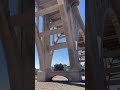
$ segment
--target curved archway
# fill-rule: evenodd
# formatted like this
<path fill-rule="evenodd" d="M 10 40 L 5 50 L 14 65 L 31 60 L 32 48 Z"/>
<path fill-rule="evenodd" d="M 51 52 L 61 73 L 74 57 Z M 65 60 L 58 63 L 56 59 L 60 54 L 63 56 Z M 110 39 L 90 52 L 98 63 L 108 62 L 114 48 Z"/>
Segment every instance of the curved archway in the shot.
<path fill-rule="evenodd" d="M 102 52 L 108 51 L 114 49 L 120 48 L 119 43 L 120 43 L 119 36 L 120 36 L 118 30 L 119 28 L 120 30 L 120 26 L 117 16 L 112 8 L 111 8 L 107 9 L 107 10 L 104 16 L 104 25 L 102 37 L 103 42 L 102 45 L 103 49 L 104 48 Z M 116 45 L 113 45 L 114 44 Z M 117 45 L 119 46 L 116 46 Z M 115 46 L 117 47 L 114 47 Z"/>
<path fill-rule="evenodd" d="M 110 81 L 116 78 L 113 77 L 117 75 L 116 73 L 119 71 L 115 70 L 117 71 L 114 71 L 114 75 L 111 75 L 113 72 L 111 68 L 115 68 L 113 67 L 118 65 L 118 62 L 117 64 L 113 62 L 116 62 L 116 60 L 120 60 L 119 57 L 120 59 L 120 35 L 119 31 L 120 29 L 120 25 L 116 14 L 112 8 L 110 8 L 105 12 L 104 21 L 104 26 L 102 36 L 102 52 L 101 52 L 103 56 L 104 67 L 107 72 L 105 70 L 105 77 L 106 81 L 112 82 Z M 108 87 L 109 89 L 109 85 L 108 83 Z M 119 64 L 120 66 L 120 63 Z"/>
<path fill-rule="evenodd" d="M 60 62 L 63 66 L 66 65 L 66 68 L 64 68 L 64 70 L 67 69 L 70 65 L 70 63 L 68 53 L 68 49 L 67 48 L 56 50 L 55 49 L 51 63 L 51 68 L 55 68 L 54 67 L 55 64 L 60 64 Z M 54 71 L 53 69 L 51 70 Z"/>
<path fill-rule="evenodd" d="M 64 76 L 59 75 L 55 75 L 57 76 L 53 76 L 52 79 L 51 77 L 52 81 L 68 81 L 68 78 Z"/>
<path fill-rule="evenodd" d="M 50 76 L 52 77 L 48 78 L 47 82 L 48 81 L 61 82 L 68 82 L 69 80 L 70 79 L 66 76 L 60 75 L 53 75 L 55 76 Z"/>
<path fill-rule="evenodd" d="M 69 1 L 64 1 L 65 4 L 63 6 L 60 10 L 58 9 L 54 11 L 50 10 L 51 11 L 47 10 L 45 13 L 39 14 L 39 12 L 36 12 L 35 15 L 37 17 L 42 16 L 43 22 L 41 28 L 42 26 L 42 32 L 37 32 L 40 30 L 36 30 L 38 28 L 36 24 L 35 30 L 36 38 L 37 46 L 39 50 L 38 51 L 40 58 L 40 63 L 41 71 L 43 72 L 39 72 L 41 76 L 39 79 L 39 81 L 44 81 L 49 77 L 55 75 L 59 74 L 61 75 L 68 74 L 68 72 L 59 72 L 59 73 L 53 72 L 51 70 L 51 66 L 52 60 L 54 53 L 55 49 L 56 51 L 65 48 L 69 48 L 67 49 L 69 56 L 68 54 L 69 60 L 71 71 L 70 69 L 69 73 L 72 78 L 69 80 L 79 81 L 81 80 L 81 76 L 79 67 L 78 54 L 78 47 L 77 49 L 78 39 L 79 38 L 78 35 L 79 31 L 84 32 L 84 25 L 83 25 L 81 17 L 78 16 L 80 16 L 76 4 L 73 8 L 74 8 L 72 11 L 72 8 L 70 5 L 73 2 Z M 45 11 L 47 7 L 46 5 L 38 9 Z M 66 7 L 67 8 L 66 3 L 69 3 L 69 9 L 67 12 L 67 9 L 64 9 Z M 84 46 L 82 42 L 82 47 L 82 48 L 79 49 L 84 49 Z M 62 41 L 61 38 L 62 40 L 65 36 L 66 40 Z M 50 76 L 49 75 L 49 73 L 56 73 L 54 74 L 50 74 Z M 52 3 L 51 5 L 48 7 L 52 7 Z M 59 1 L 58 4 L 61 4 Z M 48 3 L 47 1 L 44 3 Z M 65 57 L 65 61 L 67 60 Z M 59 6 L 57 5 L 56 5 L 54 6 Z M 74 25 L 72 24 L 73 22 L 74 24 Z M 65 52 L 63 55 L 65 54 L 66 56 Z M 65 73 L 63 74 L 61 74 L 61 73 Z M 75 17 L 77 16 L 78 18 Z M 84 42 L 83 40 L 81 41 Z M 79 46 L 81 47 L 80 44 Z M 56 2 L 55 4 L 57 4 Z M 62 11 L 62 15 L 61 13 Z M 40 21 L 39 19 L 38 21 Z M 82 36 L 81 34 L 80 36 Z M 64 59 L 63 57 L 62 59 Z M 57 60 L 59 60 L 58 58 Z"/>

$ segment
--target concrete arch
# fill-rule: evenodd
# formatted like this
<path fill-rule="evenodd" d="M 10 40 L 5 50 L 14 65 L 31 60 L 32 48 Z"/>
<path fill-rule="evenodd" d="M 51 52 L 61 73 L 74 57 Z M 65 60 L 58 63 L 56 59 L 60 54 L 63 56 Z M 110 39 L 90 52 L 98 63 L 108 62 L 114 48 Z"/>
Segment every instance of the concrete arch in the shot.
<path fill-rule="evenodd" d="M 108 14 L 111 18 L 113 24 L 116 28 L 116 26 L 120 28 L 120 24 L 118 20 L 117 14 L 115 12 L 112 8 L 107 8 L 109 9 L 106 9 L 103 20 L 104 23 L 103 28 L 103 33 L 104 31 L 105 21 L 107 17 Z"/>
<path fill-rule="evenodd" d="M 107 8 L 109 9 L 106 9 L 103 20 L 104 24 L 103 25 L 102 37 L 102 41 L 103 39 L 105 30 L 104 26 L 105 28 L 105 20 L 109 17 L 107 17 L 108 15 L 111 19 L 111 21 L 114 27 L 116 32 L 118 32 L 119 29 L 120 31 L 120 24 L 118 20 L 117 14 L 115 12 L 112 8 Z M 120 42 L 120 38 L 119 35 L 117 35 L 119 39 L 119 43 Z"/>
<path fill-rule="evenodd" d="M 43 16 L 43 32 L 40 32 L 40 33 L 36 31 L 36 40 L 38 48 L 38 49 L 40 52 L 39 56 L 43 56 L 40 58 L 42 65 L 42 69 L 38 71 L 38 81 L 45 81 L 50 78 L 56 75 L 60 75 L 64 76 L 64 74 L 67 78 L 69 75 L 69 80 L 71 77 L 71 81 L 81 81 L 81 73 L 79 67 L 78 55 L 78 51 L 76 48 L 76 41 L 79 37 L 78 38 L 79 29 L 82 33 L 83 32 L 84 24 L 83 26 L 82 20 L 79 16 L 79 12 L 78 11 L 77 6 L 74 6 L 74 10 L 76 11 L 72 11 L 71 3 L 70 1 L 64 1 L 64 0 L 61 2 L 58 0 L 58 3 L 56 3 L 52 2 L 50 5 L 49 1 L 46 1 L 42 0 L 44 3 L 49 4 L 49 10 L 48 8 L 47 10 L 48 6 L 41 4 L 43 3 L 37 3 L 42 6 L 39 9 L 39 11 L 35 13 L 37 18 L 37 16 Z M 70 65 L 71 70 L 68 72 L 52 72 L 51 68 L 52 58 L 55 50 L 58 50 L 63 48 L 68 48 L 68 53 Z M 61 43 L 57 43 L 59 39 L 64 37 L 64 36 L 66 37 L 66 41 Z M 57 33 L 57 37 L 53 37 L 52 41 L 52 45 L 50 44 L 51 40 L 50 36 L 52 35 L 56 35 Z M 84 49 L 83 40 L 81 45 L 82 45 L 80 49 Z M 73 15 L 71 15 L 75 13 L 77 14 Z M 71 17 L 76 17 L 72 19 Z M 49 21 L 52 20 L 53 20 L 53 22 Z M 65 4 L 68 3 L 68 5 Z M 62 8 L 61 6 L 62 3 Z M 51 29 L 53 28 L 54 30 Z M 48 15 L 49 13 L 49 17 Z M 54 4 L 54 7 L 53 5 Z M 74 22 L 71 22 L 72 21 Z M 72 24 L 73 23 L 75 24 Z M 39 45 L 40 44 L 42 45 Z M 67 73 L 67 76 L 66 75 Z"/>
<path fill-rule="evenodd" d="M 80 74 L 79 72 L 71 71 L 68 72 L 64 71 L 56 71 L 52 72 L 54 71 L 49 71 L 47 75 L 46 80 L 47 81 L 51 80 L 53 77 L 58 75 L 66 77 L 68 80 L 69 81 L 79 81 L 77 80 L 81 79 Z"/>
<path fill-rule="evenodd" d="M 120 25 L 119 20 L 117 14 L 114 10 L 113 8 L 107 8 L 109 9 L 105 9 L 107 10 L 105 11 L 103 20 L 104 22 L 102 34 L 102 47 L 101 45 L 102 53 L 101 51 L 102 56 L 102 60 L 104 65 L 104 69 L 109 69 L 114 68 L 113 64 L 115 63 L 112 61 L 117 61 L 113 58 L 119 58 L 120 56 L 120 32 L 119 34 L 120 29 Z M 107 76 L 109 77 L 104 79 L 106 79 L 106 81 L 112 82 L 111 79 L 111 75 L 109 74 L 113 73 L 112 70 L 110 70 L 108 75 L 107 71 L 105 71 L 105 76 Z M 115 73 L 119 72 L 117 71 L 117 70 L 113 72 Z M 109 83 L 108 85 L 110 85 Z"/>
<path fill-rule="evenodd" d="M 112 15 L 110 14 L 115 12 L 113 10 L 112 8 L 110 8 L 106 9 L 106 10 L 103 17 L 103 25 L 102 36 L 102 40 L 103 40 L 105 28 L 104 29 L 105 25 L 105 22 L 108 17 L 108 15 Z M 111 18 L 111 20 L 112 20 L 112 19 Z"/>
<path fill-rule="evenodd" d="M 56 37 L 54 40 L 54 44 L 56 44 L 58 41 L 60 39 L 66 36 L 64 34 L 60 34 L 62 35 Z"/>
<path fill-rule="evenodd" d="M 102 30 L 101 32 L 100 30 L 101 34 L 97 36 L 98 45 L 99 51 L 99 56 L 102 57 L 103 57 L 103 52 L 104 52 L 103 48 L 104 38 L 104 32 L 107 30 L 105 29 L 106 23 L 106 19 L 110 18 L 111 21 L 110 21 L 113 25 L 115 29 L 115 32 L 117 32 L 118 27 L 120 31 L 120 26 L 117 15 L 113 9 L 114 8 L 107 8 L 104 13 L 102 21 L 103 22 L 102 26 Z M 120 38 L 118 37 L 120 37 L 118 34 L 117 37 L 119 38 L 119 43 L 120 42 Z M 109 17 L 108 18 L 108 16 L 109 16 Z M 117 27 L 117 28 L 116 29 L 116 27 Z M 98 34 L 99 34 L 99 33 L 98 32 Z"/>
<path fill-rule="evenodd" d="M 52 81 L 52 77 L 53 78 L 57 76 L 62 76 L 68 79 L 69 82 L 69 78 L 67 74 L 67 76 L 65 75 L 61 75 L 57 74 L 59 75 L 55 75 L 48 78 L 47 81 Z"/>
<path fill-rule="evenodd" d="M 52 44 L 55 45 L 57 44 L 58 40 L 65 37 L 65 35 L 61 33 L 61 34 L 54 39 L 53 38 Z M 51 56 L 50 63 L 50 67 L 52 64 L 52 60 L 54 52 L 54 51 L 55 50 L 51 51 Z M 69 62 L 70 62 L 70 61 L 69 60 Z M 52 68 L 52 67 L 51 66 L 51 68 Z"/>
<path fill-rule="evenodd" d="M 108 38 L 113 39 L 117 38 L 115 39 L 118 39 L 118 42 L 117 47 L 120 43 L 120 36 L 119 32 L 120 28 L 120 24 L 118 20 L 117 14 L 115 12 L 113 8 L 110 8 L 106 9 L 106 10 L 104 14 L 103 21 L 103 26 L 102 30 L 101 34 L 102 32 L 100 40 L 102 42 L 99 44 L 100 50 L 101 48 L 100 55 L 101 53 L 101 57 L 113 57 L 114 56 L 114 57 L 119 55 L 117 53 L 120 51 L 118 50 L 113 50 L 112 52 L 111 47 L 113 46 L 109 46 L 109 49 L 108 47 L 107 49 L 108 46 L 104 46 L 106 47 L 105 49 L 103 45 L 107 42 L 104 40 L 110 41 L 107 39 Z M 109 28 L 112 24 L 113 27 L 112 34 L 110 33 L 107 37 L 106 35 L 107 38 L 105 39 L 105 33 L 107 29 L 108 31 L 106 32 L 109 32 Z M 115 53 L 114 52 L 118 55 L 114 55 L 111 56 L 111 54 L 106 54 L 109 53 L 113 53 L 111 52 Z"/>

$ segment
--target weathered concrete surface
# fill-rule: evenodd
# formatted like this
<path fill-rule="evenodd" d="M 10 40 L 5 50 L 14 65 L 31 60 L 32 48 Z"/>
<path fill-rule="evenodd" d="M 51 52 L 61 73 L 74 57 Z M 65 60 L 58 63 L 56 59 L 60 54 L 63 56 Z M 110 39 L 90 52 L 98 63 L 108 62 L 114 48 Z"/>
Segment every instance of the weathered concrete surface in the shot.
<path fill-rule="evenodd" d="M 37 74 L 37 78 L 38 76 L 37 81 L 42 81 L 40 82 L 45 81 L 46 81 L 46 72 L 44 71 L 38 71 Z"/>
<path fill-rule="evenodd" d="M 42 32 L 39 32 L 39 26 L 37 22 L 36 25 L 35 30 L 36 36 L 36 44 L 38 51 L 39 58 L 40 64 L 40 70 L 38 73 L 38 81 L 44 81 L 48 80 L 54 76 L 58 75 L 62 75 L 68 78 L 70 82 L 71 81 L 81 81 L 81 74 L 79 66 L 79 61 L 78 50 L 84 50 L 85 45 L 84 26 L 80 16 L 79 13 L 77 6 L 79 4 L 79 0 L 69 0 L 71 1 L 65 0 L 56 0 L 58 2 L 53 2 L 54 0 L 48 1 L 50 0 L 43 1 L 45 0 L 43 0 L 40 2 L 39 2 L 36 0 L 36 3 L 39 5 L 35 7 L 39 9 L 35 12 L 36 19 L 38 19 L 38 16 L 42 16 L 43 20 L 43 24 L 42 22 L 43 27 L 42 28 Z M 54 50 L 60 49 L 62 48 L 68 48 L 69 57 L 70 65 L 70 71 L 68 72 L 51 72 L 51 65 L 52 59 L 54 52 Z M 65 37 L 66 38 L 66 42 L 58 43 L 58 40 Z M 77 44 L 76 46 L 76 42 L 81 42 L 83 43 L 79 43 L 79 49 Z M 50 40 L 50 36 L 54 37 L 52 38 L 54 39 Z M 81 35 L 82 39 L 80 40 L 78 39 Z M 52 46 L 51 43 L 50 43 L 52 40 Z"/>
<path fill-rule="evenodd" d="M 81 75 L 81 73 L 77 71 L 71 71 L 67 72 L 63 71 L 50 71 L 46 72 L 42 71 L 38 71 L 37 80 L 38 81 L 47 81 L 52 80 L 53 77 L 58 75 L 66 77 L 68 80 L 69 81 L 81 81 L 82 80 Z"/>
<path fill-rule="evenodd" d="M 120 40 L 119 42 L 120 33 L 118 33 L 120 30 L 120 9 L 119 11 L 120 5 L 117 4 L 120 3 L 120 0 L 93 0 L 93 2 L 89 1 L 91 0 L 86 0 L 86 21 L 87 19 L 86 26 L 86 65 L 86 87 L 91 90 L 108 90 L 108 87 L 113 84 L 120 84 L 120 78 L 113 80 L 109 79 L 113 77 L 112 72 L 115 71 L 114 74 L 120 72 L 114 67 L 113 69 L 114 64 L 113 64 L 115 59 L 114 58 L 112 63 L 110 60 L 111 57 L 117 58 L 120 57 Z M 117 64 L 120 65 L 117 62 L 116 66 L 118 67 Z M 108 66 L 109 63 L 109 68 Z"/>

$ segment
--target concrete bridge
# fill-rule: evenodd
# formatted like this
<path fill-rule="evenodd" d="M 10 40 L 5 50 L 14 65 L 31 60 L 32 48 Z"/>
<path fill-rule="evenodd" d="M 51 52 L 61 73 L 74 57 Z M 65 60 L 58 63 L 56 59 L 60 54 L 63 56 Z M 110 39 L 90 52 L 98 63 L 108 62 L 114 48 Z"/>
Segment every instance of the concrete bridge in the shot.
<path fill-rule="evenodd" d="M 73 81 L 80 81 L 81 79 L 80 73 L 79 62 L 81 61 L 80 57 L 84 56 L 82 53 L 82 55 L 77 52 L 83 50 L 85 50 L 85 40 L 84 29 L 84 25 L 81 18 L 77 7 L 79 4 L 79 0 L 35 0 L 36 2 L 36 13 L 35 11 L 36 20 L 35 35 L 36 45 L 38 50 L 40 65 L 40 70 L 38 73 L 38 81 L 45 81 L 54 76 L 59 74 L 68 77 L 70 81 L 71 80 Z M 70 71 L 68 72 L 48 72 L 51 71 L 51 64 L 53 55 L 55 50 L 61 49 L 63 48 L 67 48 L 68 50 L 70 66 Z M 39 17 L 40 15 L 43 19 L 42 24 L 42 32 L 39 32 L 39 24 L 41 24 L 39 21 Z M 57 41 L 63 38 L 67 39 L 66 40 L 65 42 L 60 42 L 60 43 Z M 52 36 L 52 41 L 51 40 L 50 36 L 51 38 Z M 73 78 L 71 79 L 70 78 L 71 76 Z M 52 42 L 52 44 L 50 43 Z"/>
<path fill-rule="evenodd" d="M 38 73 L 39 75 L 37 76 L 42 75 L 41 77 L 43 78 L 39 78 L 38 76 L 38 81 L 44 81 L 44 80 L 46 77 L 46 81 L 51 81 L 54 76 L 58 76 L 57 75 L 66 77 L 68 80 L 69 81 L 74 81 L 72 80 L 76 81 L 81 80 L 81 73 L 80 72 L 72 71 L 48 71 L 47 76 L 43 76 L 42 74 L 44 73 L 40 71 Z"/>

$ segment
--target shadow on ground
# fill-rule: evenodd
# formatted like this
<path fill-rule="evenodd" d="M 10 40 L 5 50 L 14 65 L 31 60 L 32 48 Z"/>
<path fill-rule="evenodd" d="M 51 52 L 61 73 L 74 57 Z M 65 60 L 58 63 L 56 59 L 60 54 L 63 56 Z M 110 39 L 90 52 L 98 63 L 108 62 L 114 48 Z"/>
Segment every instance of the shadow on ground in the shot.
<path fill-rule="evenodd" d="M 85 80 L 83 80 L 80 82 L 74 82 L 64 81 L 60 81 L 54 80 L 56 81 L 51 81 L 54 82 L 64 84 L 73 85 L 74 86 L 85 87 Z"/>

